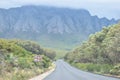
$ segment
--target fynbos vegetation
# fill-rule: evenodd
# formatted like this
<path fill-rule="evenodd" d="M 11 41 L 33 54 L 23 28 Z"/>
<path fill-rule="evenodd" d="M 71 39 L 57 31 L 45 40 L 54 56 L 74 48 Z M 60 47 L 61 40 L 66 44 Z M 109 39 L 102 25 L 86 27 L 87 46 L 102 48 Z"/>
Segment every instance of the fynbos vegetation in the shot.
<path fill-rule="evenodd" d="M 73 51 L 66 55 L 65 58 L 67 60 L 72 64 L 77 67 L 81 69 L 94 72 L 105 73 L 110 73 L 116 75 L 120 75 L 120 24 L 116 24 L 106 28 L 103 28 L 101 32 L 97 32 L 97 33 L 90 36 L 88 40 L 89 41 L 84 42 L 81 46 L 77 48 Z"/>
<path fill-rule="evenodd" d="M 27 80 L 29 78 L 44 72 L 46 70 L 52 65 L 51 57 L 45 55 L 48 53 L 36 43 L 34 42 L 29 41 L 13 40 L 0 39 L 0 80 Z M 52 55 L 52 54 L 53 53 L 49 54 Z"/>

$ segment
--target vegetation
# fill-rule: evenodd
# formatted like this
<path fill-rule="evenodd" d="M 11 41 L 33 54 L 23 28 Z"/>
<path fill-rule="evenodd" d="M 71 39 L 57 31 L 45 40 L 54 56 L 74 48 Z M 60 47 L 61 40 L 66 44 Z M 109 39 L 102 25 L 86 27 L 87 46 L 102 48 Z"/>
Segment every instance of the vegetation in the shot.
<path fill-rule="evenodd" d="M 64 54 L 69 51 L 75 47 L 77 46 L 75 45 L 78 45 L 84 40 L 88 37 L 88 35 L 82 34 L 80 35 L 76 34 L 72 34 L 72 37 L 71 34 L 69 34 L 65 33 L 65 34 L 60 35 L 62 34 L 44 34 L 38 37 L 40 38 L 39 39 L 34 41 L 38 41 L 36 42 L 40 43 L 40 45 L 45 47 L 46 48 L 50 49 L 51 51 L 51 49 L 55 51 L 56 53 L 56 57 L 57 59 L 62 58 L 66 55 Z"/>
<path fill-rule="evenodd" d="M 12 40 L 0 39 L 0 80 L 25 80 L 29 78 L 44 72 L 47 69 L 52 65 L 52 63 L 51 59 L 53 59 L 53 56 L 52 58 L 48 56 L 45 55 L 50 53 L 48 53 L 48 52 L 40 47 L 37 43 L 29 41 L 16 40 Z M 50 54 L 51 56 L 52 54 L 52 53 Z M 55 52 L 54 53 L 55 55 Z"/>
<path fill-rule="evenodd" d="M 46 52 L 44 53 L 45 55 L 46 56 L 50 58 L 52 60 L 54 60 L 56 56 L 56 52 L 50 49 L 45 49 Z"/>
<path fill-rule="evenodd" d="M 103 28 L 101 32 L 98 32 L 94 34 L 89 37 L 88 41 L 84 42 L 81 46 L 77 48 L 73 51 L 68 53 L 65 57 L 66 60 L 70 62 L 70 63 L 75 65 L 75 66 L 84 70 L 96 72 L 106 73 L 110 73 L 116 75 L 120 75 L 120 64 L 119 66 L 120 60 L 120 24 L 115 24 L 117 25 L 113 25 L 106 28 Z"/>
<path fill-rule="evenodd" d="M 94 72 L 99 74 L 102 73 L 106 74 L 110 72 L 108 71 L 113 68 L 113 65 L 107 64 L 101 64 L 103 65 L 99 64 L 87 63 L 72 63 L 72 65 L 76 67 L 85 71 Z"/>
<path fill-rule="evenodd" d="M 28 51 L 33 53 L 34 54 L 41 54 L 42 55 L 43 54 L 52 60 L 54 60 L 56 56 L 56 52 L 51 49 L 45 49 L 41 48 L 39 44 L 31 41 L 27 41 L 15 40 L 11 40 L 10 42 L 14 43 L 22 47 Z"/>

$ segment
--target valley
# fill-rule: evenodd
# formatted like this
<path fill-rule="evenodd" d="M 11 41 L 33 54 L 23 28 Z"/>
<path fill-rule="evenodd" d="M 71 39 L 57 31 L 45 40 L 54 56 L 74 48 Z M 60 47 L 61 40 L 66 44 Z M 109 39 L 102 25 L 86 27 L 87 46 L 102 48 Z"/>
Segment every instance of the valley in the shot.
<path fill-rule="evenodd" d="M 9 8 L 8 9 L 0 8 L 0 80 L 27 80 L 34 77 L 53 69 L 56 70 L 44 79 L 45 80 L 100 80 L 120 80 L 119 75 L 120 77 L 120 26 L 119 19 L 114 19 L 116 18 L 109 19 L 105 17 L 98 17 L 97 15 L 93 15 L 86 9 L 81 8 L 77 9 L 70 8 L 46 6 L 24 5 L 25 6 Z M 100 75 L 110 75 L 119 78 L 106 77 Z"/>

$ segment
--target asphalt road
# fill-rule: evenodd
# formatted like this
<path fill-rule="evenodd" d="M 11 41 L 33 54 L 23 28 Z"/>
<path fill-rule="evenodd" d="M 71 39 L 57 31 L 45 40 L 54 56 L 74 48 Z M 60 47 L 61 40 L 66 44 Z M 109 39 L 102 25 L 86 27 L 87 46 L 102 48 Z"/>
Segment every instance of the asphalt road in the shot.
<path fill-rule="evenodd" d="M 103 76 L 91 73 L 82 71 L 75 68 L 71 66 L 67 63 L 62 60 L 58 60 L 56 63 L 56 68 L 54 72 L 44 79 L 45 80 L 120 80 L 120 79 L 119 79 L 108 77 Z"/>

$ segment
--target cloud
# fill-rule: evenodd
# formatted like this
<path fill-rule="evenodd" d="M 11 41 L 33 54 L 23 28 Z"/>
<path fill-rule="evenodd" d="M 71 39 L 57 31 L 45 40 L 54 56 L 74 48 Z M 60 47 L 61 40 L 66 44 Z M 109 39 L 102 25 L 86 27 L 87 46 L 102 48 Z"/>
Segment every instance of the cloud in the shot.
<path fill-rule="evenodd" d="M 119 3 L 120 5 L 120 0 L 1 0 L 0 3 L 0 8 L 9 8 L 18 6 L 27 5 L 45 5 L 52 6 L 63 7 L 78 8 L 76 9 L 83 8 L 89 10 L 92 15 L 98 15 L 99 17 L 103 17 L 105 16 L 109 18 L 113 18 L 112 17 L 116 18 L 120 18 L 119 13 L 120 15 L 120 7 Z"/>

